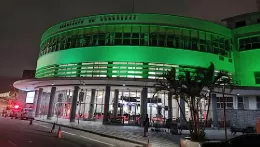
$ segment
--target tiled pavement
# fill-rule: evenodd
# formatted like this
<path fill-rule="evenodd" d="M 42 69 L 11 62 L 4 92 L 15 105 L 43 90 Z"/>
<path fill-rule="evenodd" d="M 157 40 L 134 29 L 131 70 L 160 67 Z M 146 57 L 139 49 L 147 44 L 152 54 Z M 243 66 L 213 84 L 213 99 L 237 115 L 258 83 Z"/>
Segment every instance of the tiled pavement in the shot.
<path fill-rule="evenodd" d="M 123 126 L 107 125 L 103 125 L 102 122 L 94 121 L 80 121 L 78 126 L 78 124 L 77 120 L 75 123 L 70 123 L 68 119 L 63 119 L 59 118 L 58 120 L 58 124 L 60 124 L 72 127 L 90 131 L 96 132 L 98 133 L 125 139 L 130 140 L 139 141 L 137 142 L 147 143 L 148 139 L 152 147 L 175 147 L 179 146 L 179 141 L 181 137 L 187 136 L 189 132 L 187 131 L 183 131 L 183 135 L 171 135 L 170 133 L 166 132 L 157 132 L 159 133 L 149 131 L 148 136 L 149 137 L 143 137 L 143 128 L 135 126 Z M 224 130 L 213 130 L 209 129 L 211 130 L 206 130 L 207 138 L 214 139 L 224 139 Z M 46 117 L 36 118 L 38 120 L 39 120 L 52 123 L 57 121 L 57 119 L 49 120 L 48 121 Z M 228 138 L 232 137 L 229 131 L 228 132 Z"/>

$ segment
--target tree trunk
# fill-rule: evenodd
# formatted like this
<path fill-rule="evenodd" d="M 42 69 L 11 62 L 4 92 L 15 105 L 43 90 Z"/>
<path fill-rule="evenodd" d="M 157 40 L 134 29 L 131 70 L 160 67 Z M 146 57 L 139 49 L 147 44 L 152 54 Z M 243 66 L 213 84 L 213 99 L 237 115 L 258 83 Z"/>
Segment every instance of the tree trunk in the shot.
<path fill-rule="evenodd" d="M 207 125 L 208 118 L 210 105 L 211 103 L 211 92 L 209 92 L 208 106 L 207 108 L 206 117 L 204 125 L 204 130 Z"/>
<path fill-rule="evenodd" d="M 223 101 L 224 105 L 223 103 L 224 107 L 223 105 L 224 109 L 224 122 L 225 136 L 225 140 L 227 140 L 227 132 L 226 119 L 226 105 L 225 92 L 225 85 L 224 83 L 222 90 Z"/>
<path fill-rule="evenodd" d="M 178 98 L 176 96 L 176 100 L 182 116 L 183 116 L 184 120 L 187 125 L 189 125 L 185 115 L 182 109 L 180 109 L 181 108 Z M 192 133 L 192 131 L 190 127 L 188 126 L 190 133 Z"/>
<path fill-rule="evenodd" d="M 197 138 L 195 139 L 197 139 L 199 135 L 198 132 L 198 128 L 197 115 L 196 110 L 195 106 L 196 108 L 195 97 L 191 97 L 191 111 L 193 114 L 192 113 L 193 117 L 193 125 L 194 129 L 193 127 L 194 133 L 195 136 L 193 136 Z"/>

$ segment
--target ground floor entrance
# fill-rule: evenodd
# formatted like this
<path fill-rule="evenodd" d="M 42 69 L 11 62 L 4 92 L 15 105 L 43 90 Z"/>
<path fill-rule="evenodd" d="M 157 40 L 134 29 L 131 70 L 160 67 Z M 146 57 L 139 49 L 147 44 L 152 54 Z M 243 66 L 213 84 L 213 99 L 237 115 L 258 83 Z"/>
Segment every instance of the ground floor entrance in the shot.
<path fill-rule="evenodd" d="M 36 109 L 36 115 L 41 116 L 48 116 L 50 119 L 55 118 L 62 118 L 69 119 L 72 121 L 80 120 L 91 121 L 97 121 L 119 123 L 131 125 L 140 125 L 145 114 L 148 114 L 151 123 L 165 124 L 167 119 L 177 119 L 181 116 L 179 109 L 180 109 L 174 96 L 165 91 L 156 92 L 153 88 L 140 87 L 114 86 L 66 86 L 54 87 L 50 87 L 40 88 L 36 90 L 35 103 L 38 107 Z M 187 117 L 189 117 L 188 109 L 187 106 L 183 105 Z"/>

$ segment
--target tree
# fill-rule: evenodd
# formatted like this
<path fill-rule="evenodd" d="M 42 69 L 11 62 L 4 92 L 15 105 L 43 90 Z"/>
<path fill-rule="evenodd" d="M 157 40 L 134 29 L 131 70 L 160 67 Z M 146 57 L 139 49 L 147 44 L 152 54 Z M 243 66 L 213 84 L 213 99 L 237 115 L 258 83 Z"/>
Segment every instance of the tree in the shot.
<path fill-rule="evenodd" d="M 188 105 L 190 109 L 192 122 L 191 127 L 189 127 L 191 138 L 191 139 L 196 141 L 200 141 L 205 138 L 203 137 L 205 136 L 204 129 L 201 129 L 199 118 L 199 104 L 202 98 L 206 98 L 206 94 L 208 90 L 213 90 L 215 86 L 216 81 L 219 81 L 220 77 L 219 76 L 215 76 L 215 70 L 214 65 L 211 61 L 209 68 L 197 68 L 194 70 L 184 70 L 184 72 L 178 76 L 176 76 L 176 69 L 174 68 L 170 69 L 172 70 L 167 71 L 162 75 L 165 80 L 158 80 L 156 84 L 154 86 L 156 90 L 156 92 L 162 90 L 166 90 L 174 94 L 177 99 L 180 95 L 184 95 L 186 97 L 181 97 Z M 187 121 L 185 117 L 183 112 L 181 112 L 185 119 L 185 123 Z M 180 107 L 178 100 L 177 102 Z M 203 125 L 202 128 L 204 128 Z"/>
<path fill-rule="evenodd" d="M 230 90 L 229 91 L 228 93 L 232 92 L 233 89 L 235 85 L 233 84 L 231 76 L 226 72 L 225 71 L 221 71 L 216 75 L 220 78 L 218 79 L 220 80 L 216 81 L 216 85 L 221 88 L 222 97 L 223 101 L 223 105 L 224 121 L 225 137 L 226 141 L 227 139 L 227 133 L 226 116 L 226 100 L 225 96 L 226 90 Z"/>

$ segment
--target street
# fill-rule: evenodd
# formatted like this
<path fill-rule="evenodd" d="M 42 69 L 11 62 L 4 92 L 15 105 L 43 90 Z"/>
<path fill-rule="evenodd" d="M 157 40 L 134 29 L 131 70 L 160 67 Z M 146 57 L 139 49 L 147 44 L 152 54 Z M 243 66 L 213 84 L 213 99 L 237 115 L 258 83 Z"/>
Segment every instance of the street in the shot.
<path fill-rule="evenodd" d="M 67 128 L 61 128 L 62 132 L 62 138 L 57 138 L 57 133 L 49 133 L 53 125 L 49 124 L 35 121 L 34 120 L 32 125 L 29 125 L 29 121 L 23 120 L 0 117 L 0 146 L 3 147 L 119 147 L 123 146 L 124 147 L 136 147 L 141 145 L 138 145 L 122 141 L 104 137 L 85 132 Z M 58 129 L 58 126 L 55 127 Z"/>

